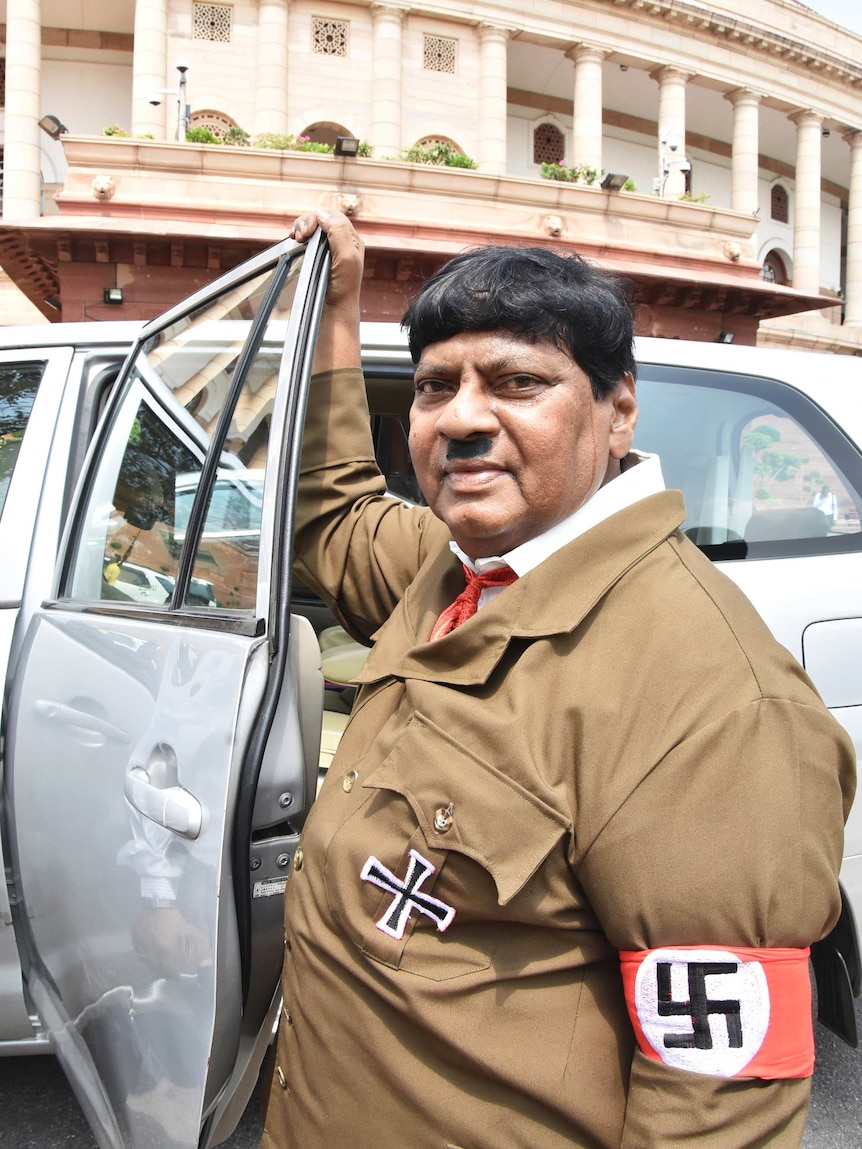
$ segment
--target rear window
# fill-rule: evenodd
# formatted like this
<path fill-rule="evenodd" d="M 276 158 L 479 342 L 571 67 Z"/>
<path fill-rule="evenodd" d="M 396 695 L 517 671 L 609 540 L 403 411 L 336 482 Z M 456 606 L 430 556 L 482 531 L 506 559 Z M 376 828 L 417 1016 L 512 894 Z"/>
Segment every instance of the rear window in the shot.
<path fill-rule="evenodd" d="M 862 464 L 858 450 L 816 404 L 789 386 L 770 379 L 644 364 L 639 369 L 638 391 L 641 411 L 635 442 L 636 448 L 659 454 L 667 486 L 683 490 L 688 514 L 682 529 L 713 559 L 744 559 L 819 554 L 862 549 Z"/>

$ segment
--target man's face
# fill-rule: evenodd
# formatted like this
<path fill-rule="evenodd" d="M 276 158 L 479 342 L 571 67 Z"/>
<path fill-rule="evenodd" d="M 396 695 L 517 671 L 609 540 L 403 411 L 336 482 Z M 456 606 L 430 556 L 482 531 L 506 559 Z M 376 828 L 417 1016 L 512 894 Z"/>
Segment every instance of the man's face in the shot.
<path fill-rule="evenodd" d="M 506 330 L 465 332 L 426 347 L 415 370 L 416 392 L 410 416 L 410 451 L 420 486 L 433 512 L 448 525 L 454 540 L 472 559 L 502 554 L 548 530 L 587 501 L 604 482 L 619 473 L 619 461 L 630 450 L 637 414 L 633 380 L 626 375 L 610 396 L 596 403 L 588 377 L 569 356 L 550 342 L 533 343 Z"/>

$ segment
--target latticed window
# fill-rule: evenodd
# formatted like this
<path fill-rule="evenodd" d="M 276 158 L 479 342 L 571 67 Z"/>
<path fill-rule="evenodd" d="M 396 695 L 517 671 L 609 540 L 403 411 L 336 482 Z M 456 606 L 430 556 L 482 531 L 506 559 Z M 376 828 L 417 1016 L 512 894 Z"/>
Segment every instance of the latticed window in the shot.
<path fill-rule="evenodd" d="M 349 22 L 319 17 L 312 17 L 312 49 L 313 53 L 344 57 L 348 55 L 348 44 Z"/>
<path fill-rule="evenodd" d="M 423 43 L 423 69 L 433 71 L 454 74 L 456 70 L 456 55 L 457 43 L 455 39 L 426 34 Z"/>
<path fill-rule="evenodd" d="M 423 148 L 431 148 L 437 146 L 446 146 L 450 147 L 459 154 L 463 154 L 463 149 L 449 137 L 435 136 L 427 136 L 417 141 L 417 146 Z"/>
<path fill-rule="evenodd" d="M 194 111 L 190 117 L 190 127 L 206 127 L 221 140 L 228 129 L 237 127 L 236 122 L 225 114 L 211 110 Z"/>
<path fill-rule="evenodd" d="M 194 2 L 193 7 L 193 39 L 221 42 L 231 42 L 232 10 L 231 5 Z"/>
<path fill-rule="evenodd" d="M 770 211 L 771 219 L 777 222 L 787 224 L 789 221 L 788 192 L 783 186 L 776 184 L 771 190 L 771 200 Z"/>
<path fill-rule="evenodd" d="M 564 133 L 552 123 L 545 122 L 537 126 L 533 135 L 533 164 L 552 163 L 558 163 L 564 160 L 565 150 L 565 140 Z"/>

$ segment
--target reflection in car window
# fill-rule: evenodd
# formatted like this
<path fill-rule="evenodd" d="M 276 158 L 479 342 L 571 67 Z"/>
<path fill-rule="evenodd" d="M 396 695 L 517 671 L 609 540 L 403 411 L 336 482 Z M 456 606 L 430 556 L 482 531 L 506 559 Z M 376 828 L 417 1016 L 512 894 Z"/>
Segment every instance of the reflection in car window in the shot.
<path fill-rule="evenodd" d="M 45 362 L 0 364 L 0 515 L 3 508 L 20 447 L 45 367 Z"/>
<path fill-rule="evenodd" d="M 301 261 L 299 256 L 292 263 L 254 355 L 246 366 L 241 388 L 226 433 L 216 480 L 211 490 L 202 532 L 195 554 L 193 569 L 193 578 L 207 582 L 214 588 L 216 605 L 227 609 L 252 611 L 256 604 L 264 475 L 270 438 L 271 423 L 288 320 L 294 304 Z M 194 580 L 185 599 L 187 607 L 201 605 L 194 594 Z"/>
<path fill-rule="evenodd" d="M 801 393 L 771 380 L 642 365 L 638 385 L 641 413 L 634 446 L 660 455 L 667 485 L 684 491 L 688 515 L 682 529 L 712 557 L 731 559 L 774 557 L 862 549 L 860 522 L 862 483 L 856 452 L 826 416 Z"/>
<path fill-rule="evenodd" d="M 233 388 L 233 378 L 246 340 L 272 280 L 271 267 L 206 306 L 179 319 L 147 341 L 132 364 L 132 385 L 115 417 L 101 455 L 73 557 L 66 593 L 77 599 L 109 599 L 161 606 L 170 604 L 192 504 L 208 447 Z M 192 580 L 188 604 L 214 606 L 219 591 L 206 575 Z"/>

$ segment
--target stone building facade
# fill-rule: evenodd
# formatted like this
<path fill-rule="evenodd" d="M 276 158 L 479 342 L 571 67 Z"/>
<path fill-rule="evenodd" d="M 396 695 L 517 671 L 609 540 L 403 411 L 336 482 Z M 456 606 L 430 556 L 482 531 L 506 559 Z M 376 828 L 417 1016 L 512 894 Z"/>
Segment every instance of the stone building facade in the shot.
<path fill-rule="evenodd" d="M 0 293 L 0 322 L 30 312 L 46 319 L 145 318 L 282 235 L 293 214 L 310 206 L 341 207 L 352 215 L 369 248 L 364 310 L 369 318 L 397 318 L 417 282 L 453 253 L 473 243 L 512 241 L 573 249 L 630 277 L 636 293 L 639 331 L 666 336 L 792 344 L 857 354 L 862 348 L 862 42 L 793 0 L 649 0 L 502 0 L 465 5 L 327 0 L 5 0 L 0 6 L 4 45 L 3 186 L 0 265 L 25 294 Z M 363 143 L 359 157 L 255 146 L 280 135 L 331 145 L 341 136 Z M 445 152 L 455 167 L 412 162 L 407 150 L 417 145 Z M 180 139 L 188 127 L 205 127 L 236 144 L 201 144 Z M 561 165 L 579 182 L 541 177 Z M 107 288 L 120 288 L 122 304 L 108 302 Z"/>

